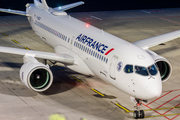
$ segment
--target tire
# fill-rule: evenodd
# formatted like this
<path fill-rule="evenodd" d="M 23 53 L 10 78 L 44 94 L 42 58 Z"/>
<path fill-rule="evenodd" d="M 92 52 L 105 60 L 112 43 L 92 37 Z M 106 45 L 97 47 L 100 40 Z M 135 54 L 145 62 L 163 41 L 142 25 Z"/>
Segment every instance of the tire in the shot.
<path fill-rule="evenodd" d="M 136 119 L 140 118 L 139 117 L 139 113 L 136 109 L 133 114 L 133 117 Z"/>
<path fill-rule="evenodd" d="M 140 117 L 142 120 L 145 116 L 145 114 L 143 110 L 140 110 Z"/>

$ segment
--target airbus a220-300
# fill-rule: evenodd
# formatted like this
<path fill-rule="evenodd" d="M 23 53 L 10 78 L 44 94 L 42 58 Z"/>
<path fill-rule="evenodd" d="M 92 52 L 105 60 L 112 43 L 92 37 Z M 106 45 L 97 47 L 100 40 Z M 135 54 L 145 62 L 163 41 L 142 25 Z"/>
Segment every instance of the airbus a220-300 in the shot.
<path fill-rule="evenodd" d="M 157 45 L 180 37 L 180 31 L 173 32 L 138 41 L 133 43 L 128 42 L 93 26 L 83 22 L 68 15 L 65 11 L 74 7 L 84 4 L 84 2 L 79 2 L 66 5 L 60 7 L 52 8 L 47 5 L 46 0 L 34 0 L 34 4 L 26 4 L 26 11 L 22 11 L 6 9 L 0 9 L 0 11 L 20 15 L 27 16 L 29 22 L 33 30 L 45 43 L 54 48 L 55 53 L 44 52 L 29 50 L 7 47 L 0 47 L 0 52 L 21 55 L 23 56 L 24 63 L 20 70 L 20 80 L 29 88 L 37 92 L 42 92 L 47 90 L 51 85 L 53 81 L 53 75 L 48 65 L 39 62 L 36 58 L 58 62 L 64 64 L 68 68 L 82 74 L 90 76 L 96 76 L 112 84 L 120 90 L 133 97 L 134 97 L 137 103 L 137 109 L 134 113 L 134 118 L 144 118 L 144 111 L 139 108 L 142 101 L 156 98 L 160 96 L 162 92 L 162 83 L 168 80 L 172 72 L 171 64 L 163 57 L 158 55 L 149 49 L 149 48 Z"/>

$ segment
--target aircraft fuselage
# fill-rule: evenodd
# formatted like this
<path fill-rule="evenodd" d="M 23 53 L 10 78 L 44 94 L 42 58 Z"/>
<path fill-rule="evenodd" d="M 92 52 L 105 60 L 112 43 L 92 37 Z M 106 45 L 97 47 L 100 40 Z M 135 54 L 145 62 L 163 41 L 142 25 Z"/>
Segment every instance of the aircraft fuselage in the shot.
<path fill-rule="evenodd" d="M 147 52 L 131 43 L 119 38 L 104 31 L 74 18 L 68 15 L 63 15 L 55 16 L 49 11 L 38 8 L 32 4 L 25 11 L 32 17 L 27 17 L 33 29 L 38 36 L 46 43 L 55 49 L 56 54 L 67 53 L 73 56 L 76 64 L 72 65 L 65 65 L 69 68 L 73 70 L 86 75 L 97 76 L 102 79 L 107 81 L 112 84 L 119 89 L 128 94 L 136 98 L 147 99 L 152 99 L 160 96 L 162 89 L 162 84 L 160 74 L 157 70 L 157 74 L 151 74 L 149 69 L 154 66 L 155 62 L 152 58 Z M 143 73 L 146 68 L 147 73 Z M 137 71 L 141 69 L 141 73 Z M 155 66 L 154 69 L 158 69 Z"/>

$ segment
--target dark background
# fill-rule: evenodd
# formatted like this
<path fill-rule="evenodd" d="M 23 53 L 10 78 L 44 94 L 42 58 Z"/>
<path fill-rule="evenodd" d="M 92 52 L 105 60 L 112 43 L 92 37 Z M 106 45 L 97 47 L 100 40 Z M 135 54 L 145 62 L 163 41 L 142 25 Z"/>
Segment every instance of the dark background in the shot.
<path fill-rule="evenodd" d="M 85 4 L 81 6 L 80 6 L 67 11 L 70 12 L 79 12 L 98 11 L 106 11 L 121 10 L 125 10 L 144 9 L 150 9 L 169 8 L 176 8 L 180 7 L 180 0 L 84 0 Z M 0 8 L 6 8 L 8 9 L 23 10 L 24 12 L 26 3 L 33 3 L 33 0 L 0 0 Z M 48 5 L 51 7 L 55 7 L 75 2 L 78 2 L 78 0 L 47 0 Z M 3 14 L 1 13 L 0 13 L 1 16 Z"/>

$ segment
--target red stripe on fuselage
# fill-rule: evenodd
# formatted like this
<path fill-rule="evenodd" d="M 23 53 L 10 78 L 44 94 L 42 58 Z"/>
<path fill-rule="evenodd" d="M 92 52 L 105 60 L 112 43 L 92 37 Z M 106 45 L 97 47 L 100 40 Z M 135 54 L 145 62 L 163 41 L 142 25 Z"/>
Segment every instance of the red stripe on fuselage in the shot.
<path fill-rule="evenodd" d="M 107 52 L 104 54 L 107 55 L 115 49 L 113 48 L 111 49 Z"/>

